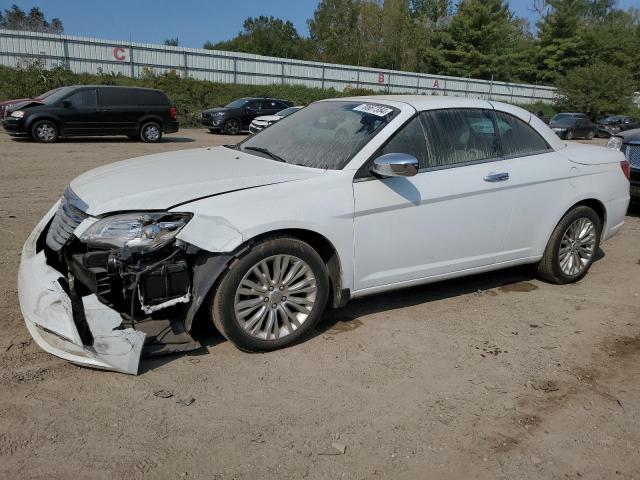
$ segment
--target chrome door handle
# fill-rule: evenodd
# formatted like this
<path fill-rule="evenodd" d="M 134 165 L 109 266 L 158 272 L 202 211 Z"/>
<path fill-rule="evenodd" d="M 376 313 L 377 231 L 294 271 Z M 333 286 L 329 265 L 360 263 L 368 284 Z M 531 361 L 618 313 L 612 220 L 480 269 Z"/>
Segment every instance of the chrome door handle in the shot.
<path fill-rule="evenodd" d="M 484 181 L 489 182 L 498 182 L 505 181 L 509 179 L 509 175 L 506 171 L 502 173 L 492 173 L 484 177 Z"/>

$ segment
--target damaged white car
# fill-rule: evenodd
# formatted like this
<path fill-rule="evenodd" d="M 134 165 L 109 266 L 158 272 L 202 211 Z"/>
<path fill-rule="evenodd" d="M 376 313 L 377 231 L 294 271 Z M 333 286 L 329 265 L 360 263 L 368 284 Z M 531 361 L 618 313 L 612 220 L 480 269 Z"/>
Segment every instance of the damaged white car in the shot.
<path fill-rule="evenodd" d="M 535 116 L 522 109 L 494 102 L 446 97 L 378 96 L 317 102 L 237 145 L 163 153 L 104 166 L 77 177 L 30 235 L 24 247 L 19 275 L 19 296 L 29 333 L 44 350 L 78 364 L 136 374 L 141 355 L 187 350 L 199 346 L 191 334 L 195 318 L 210 317 L 220 332 L 242 350 L 263 351 L 291 345 L 313 329 L 327 307 L 339 307 L 354 297 L 522 264 L 536 264 L 540 277 L 557 284 L 578 281 L 588 272 L 600 243 L 620 230 L 629 201 L 629 165 L 619 151 L 563 142 Z"/>

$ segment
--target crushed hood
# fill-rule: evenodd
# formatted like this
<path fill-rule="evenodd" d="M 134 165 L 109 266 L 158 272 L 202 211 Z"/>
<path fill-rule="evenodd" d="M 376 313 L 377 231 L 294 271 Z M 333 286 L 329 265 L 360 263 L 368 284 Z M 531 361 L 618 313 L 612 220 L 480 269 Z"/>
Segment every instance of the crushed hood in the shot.
<path fill-rule="evenodd" d="M 80 199 L 88 205 L 87 214 L 98 215 L 118 211 L 147 210 L 163 210 L 198 199 L 238 190 L 304 179 L 324 174 L 324 170 L 309 168 L 283 163 L 223 147 L 215 147 L 161 153 L 113 163 L 84 173 L 71 182 L 70 187 Z"/>

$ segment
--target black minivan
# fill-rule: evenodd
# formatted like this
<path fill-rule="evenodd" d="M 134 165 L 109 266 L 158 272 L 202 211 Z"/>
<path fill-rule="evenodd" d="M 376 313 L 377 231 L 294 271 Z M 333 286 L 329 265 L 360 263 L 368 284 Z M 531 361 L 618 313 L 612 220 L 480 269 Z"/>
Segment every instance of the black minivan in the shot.
<path fill-rule="evenodd" d="M 37 141 L 45 143 L 55 142 L 59 137 L 86 136 L 125 135 L 132 139 L 139 139 L 145 142 L 158 142 L 164 133 L 173 133 L 179 130 L 176 110 L 165 93 L 159 90 L 143 88 L 108 86 L 83 85 L 59 88 L 45 96 L 39 96 L 40 100 L 30 100 L 12 105 L 11 110 L 6 112 L 2 125 L 9 135 L 17 137 L 31 137 Z"/>

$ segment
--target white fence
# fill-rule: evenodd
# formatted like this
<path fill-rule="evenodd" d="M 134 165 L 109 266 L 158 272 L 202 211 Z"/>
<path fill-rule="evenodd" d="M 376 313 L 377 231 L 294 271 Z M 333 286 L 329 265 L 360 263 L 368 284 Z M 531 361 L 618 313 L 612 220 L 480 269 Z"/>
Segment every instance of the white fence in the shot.
<path fill-rule="evenodd" d="M 0 65 L 18 66 L 29 60 L 40 59 L 49 68 L 64 65 L 78 73 L 117 73 L 138 78 L 146 66 L 158 73 L 174 70 L 187 77 L 217 82 L 255 85 L 276 84 L 302 85 L 310 87 L 331 88 L 341 91 L 346 87 L 363 88 L 392 93 L 407 93 L 462 96 L 472 98 L 490 99 L 523 104 L 539 101 L 551 103 L 556 95 L 554 87 L 493 81 L 348 66 L 296 60 L 214 50 L 198 49 L 70 36 L 7 30 L 0 29 Z"/>

